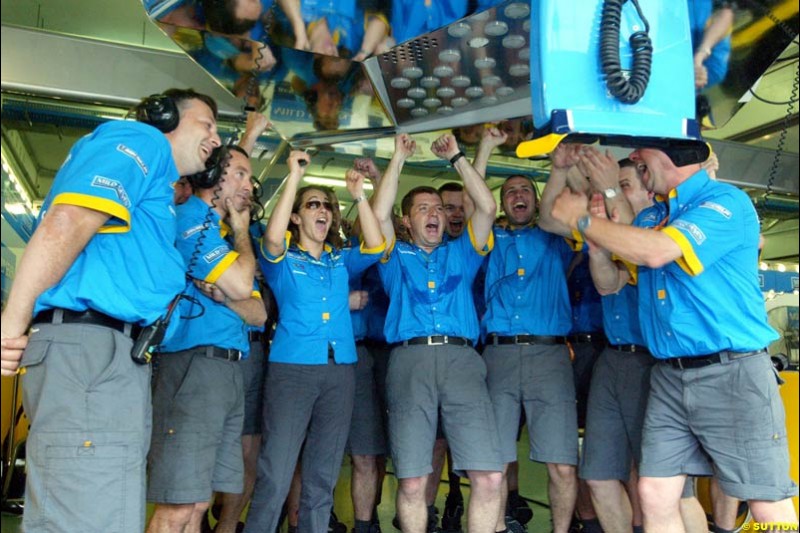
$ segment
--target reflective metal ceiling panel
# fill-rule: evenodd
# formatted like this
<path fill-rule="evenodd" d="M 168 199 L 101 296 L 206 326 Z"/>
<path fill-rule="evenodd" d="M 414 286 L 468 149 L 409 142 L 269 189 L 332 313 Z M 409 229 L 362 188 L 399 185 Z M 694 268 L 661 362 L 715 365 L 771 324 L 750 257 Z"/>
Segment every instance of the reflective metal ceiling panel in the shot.
<path fill-rule="evenodd" d="M 530 85 L 528 60 L 530 51 L 528 47 L 530 11 L 529 3 L 510 0 L 495 7 L 455 22 L 445 27 L 399 45 L 374 59 L 377 63 L 377 69 L 370 69 L 373 83 L 380 85 L 378 93 L 384 95 L 398 126 L 405 130 L 412 126 L 430 125 L 429 129 L 440 129 L 445 121 L 448 127 L 471 124 L 482 121 L 488 122 L 530 114 Z M 502 106 L 511 102 L 519 102 L 515 107 Z M 500 106 L 504 111 L 499 114 L 493 106 Z M 375 70 L 379 71 L 380 78 L 375 80 Z"/>

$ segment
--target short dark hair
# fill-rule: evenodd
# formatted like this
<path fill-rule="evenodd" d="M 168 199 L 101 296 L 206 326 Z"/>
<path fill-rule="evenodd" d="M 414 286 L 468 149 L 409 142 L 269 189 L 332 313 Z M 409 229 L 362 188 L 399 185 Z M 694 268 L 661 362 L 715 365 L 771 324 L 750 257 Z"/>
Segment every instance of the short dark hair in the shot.
<path fill-rule="evenodd" d="M 403 198 L 401 204 L 401 212 L 403 216 L 408 215 L 413 204 L 415 197 L 420 194 L 433 194 L 441 197 L 438 190 L 429 186 L 419 186 L 410 190 Z"/>
<path fill-rule="evenodd" d="M 203 0 L 202 5 L 207 23 L 210 30 L 219 33 L 233 35 L 238 35 L 249 31 L 256 25 L 256 20 L 252 19 L 243 19 L 235 17 L 235 11 L 237 6 L 238 0 Z"/>
<path fill-rule="evenodd" d="M 637 165 L 634 161 L 629 158 L 626 157 L 618 161 L 618 166 L 619 164 L 620 169 L 630 167 L 634 167 L 634 169 Z"/>
<path fill-rule="evenodd" d="M 500 193 L 500 203 L 502 206 L 503 197 L 505 186 L 511 179 L 516 178 L 521 178 L 527 180 L 530 184 L 533 190 L 534 199 L 537 205 L 539 204 L 539 195 L 538 188 L 535 182 L 531 176 L 520 174 L 513 174 L 508 176 L 507 176 L 505 180 L 501 186 Z"/>
<path fill-rule="evenodd" d="M 445 192 L 463 192 L 464 189 L 463 184 L 456 182 L 448 182 L 438 187 L 438 191 L 440 195 Z"/>
<path fill-rule="evenodd" d="M 163 92 L 163 95 L 172 99 L 180 111 L 185 108 L 188 101 L 196 99 L 206 104 L 212 111 L 214 118 L 217 119 L 218 113 L 218 108 L 216 102 L 210 97 L 204 94 L 196 92 L 194 89 L 182 89 L 172 88 Z"/>

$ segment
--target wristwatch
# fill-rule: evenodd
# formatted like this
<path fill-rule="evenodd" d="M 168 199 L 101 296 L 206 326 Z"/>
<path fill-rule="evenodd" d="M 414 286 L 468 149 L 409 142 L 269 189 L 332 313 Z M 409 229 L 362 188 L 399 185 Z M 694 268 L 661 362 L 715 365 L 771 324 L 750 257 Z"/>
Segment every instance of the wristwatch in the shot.
<path fill-rule="evenodd" d="M 612 187 L 606 189 L 602 192 L 603 196 L 607 199 L 612 199 L 616 197 L 621 191 L 620 191 L 619 187 Z"/>
<path fill-rule="evenodd" d="M 584 235 L 586 230 L 590 227 L 591 223 L 591 216 L 587 214 L 580 217 L 577 221 L 577 229 L 581 235 Z"/>

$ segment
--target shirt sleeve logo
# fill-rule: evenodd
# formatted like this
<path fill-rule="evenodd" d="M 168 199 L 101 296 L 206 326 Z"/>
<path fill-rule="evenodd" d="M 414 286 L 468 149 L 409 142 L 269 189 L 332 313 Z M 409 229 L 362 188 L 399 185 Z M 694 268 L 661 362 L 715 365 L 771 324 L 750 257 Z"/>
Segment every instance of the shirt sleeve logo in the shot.
<path fill-rule="evenodd" d="M 203 257 L 206 263 L 211 264 L 218 260 L 227 254 L 229 250 L 229 247 L 225 245 L 222 245 L 205 254 Z"/>
<path fill-rule="evenodd" d="M 203 230 L 205 226 L 205 224 L 200 224 L 195 226 L 194 226 L 187 229 L 181 233 L 181 237 L 184 239 L 188 239 L 190 237 L 194 234 L 199 232 Z"/>
<path fill-rule="evenodd" d="M 118 144 L 117 149 L 118 151 L 133 159 L 140 168 L 145 176 L 149 175 L 148 174 L 148 168 L 144 162 L 136 152 L 123 144 Z"/>
<path fill-rule="evenodd" d="M 732 215 L 731 211 L 719 204 L 714 202 L 706 201 L 699 205 L 700 208 L 704 208 L 713 210 L 717 212 L 725 218 L 730 219 Z"/>
<path fill-rule="evenodd" d="M 694 240 L 698 245 L 702 245 L 706 238 L 705 234 L 703 232 L 696 224 L 686 221 L 678 220 L 673 223 L 674 227 L 681 229 L 689 233 Z"/>
<path fill-rule="evenodd" d="M 116 194 L 119 200 L 126 208 L 130 208 L 130 201 L 123 185 L 117 180 L 97 175 L 93 179 L 91 185 L 93 187 L 113 190 Z"/>

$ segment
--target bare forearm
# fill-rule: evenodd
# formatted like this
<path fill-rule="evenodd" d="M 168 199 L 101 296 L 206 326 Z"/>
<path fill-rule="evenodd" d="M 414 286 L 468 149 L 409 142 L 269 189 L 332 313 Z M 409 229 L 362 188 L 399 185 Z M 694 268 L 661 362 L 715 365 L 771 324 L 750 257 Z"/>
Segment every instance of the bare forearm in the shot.
<path fill-rule="evenodd" d="M 711 20 L 704 33 L 703 38 L 697 50 L 703 50 L 709 53 L 715 46 L 729 34 L 732 28 L 734 20 L 734 11 L 730 8 L 723 8 L 713 14 Z"/>
<path fill-rule="evenodd" d="M 379 45 L 385 38 L 388 33 L 388 29 L 384 21 L 380 18 L 375 16 L 371 16 L 367 24 L 361 46 L 360 52 L 369 55 L 373 54 Z"/>
<path fill-rule="evenodd" d="M 392 218 L 392 212 L 398 189 L 399 177 L 404 164 L 404 159 L 395 155 L 391 160 L 384 174 L 379 183 L 378 187 L 372 200 L 373 211 L 380 225 L 383 234 L 388 244 L 394 239 L 394 228 Z"/>
<path fill-rule="evenodd" d="M 552 209 L 556 198 L 563 190 L 566 184 L 568 169 L 554 167 L 551 172 L 543 190 L 539 208 L 539 220 L 538 224 L 543 230 L 560 235 L 568 237 L 572 235 L 572 230 L 552 217 Z"/>
<path fill-rule="evenodd" d="M 619 291 L 622 287 L 620 283 L 621 279 L 619 266 L 611 258 L 609 253 L 604 250 L 593 250 L 589 252 L 589 264 L 591 276 L 598 293 L 602 295 L 614 294 Z"/>
<path fill-rule="evenodd" d="M 473 167 L 480 176 L 486 179 L 486 174 L 490 157 L 493 150 L 493 146 L 487 146 L 482 143 L 478 147 L 476 155 L 473 162 Z"/>
<path fill-rule="evenodd" d="M 380 247 L 384 241 L 384 237 L 381 230 L 381 226 L 373 211 L 368 201 L 365 200 L 358 203 L 358 219 L 361 225 L 361 233 L 365 246 L 370 249 Z"/>
<path fill-rule="evenodd" d="M 496 203 L 492 194 L 485 182 L 483 176 L 469 163 L 465 157 L 461 157 L 455 164 L 454 167 L 462 179 L 465 191 L 470 197 L 474 205 L 476 214 L 483 214 L 491 217 L 493 222 L 496 211 Z"/>
<path fill-rule="evenodd" d="M 250 285 L 255 275 L 255 258 L 249 233 L 247 229 L 241 229 L 234 232 L 234 249 L 240 255 L 235 262 L 243 268 L 242 276 L 250 279 Z"/>
<path fill-rule="evenodd" d="M 228 300 L 225 305 L 234 312 L 245 322 L 249 325 L 256 326 L 263 326 L 267 319 L 267 313 L 265 309 L 264 304 L 261 298 L 251 297 L 252 298 L 241 300 Z"/>
<path fill-rule="evenodd" d="M 280 255 L 284 250 L 285 242 L 285 236 L 289 223 L 293 204 L 295 200 L 300 176 L 290 173 L 285 180 L 283 192 L 281 193 L 270 217 L 265 231 L 264 240 L 265 246 L 267 250 L 271 255 L 276 256 Z"/>
<path fill-rule="evenodd" d="M 660 231 L 623 225 L 606 220 L 593 218 L 590 227 L 585 230 L 586 237 L 599 246 L 634 264 L 647 266 L 653 268 L 659 268 L 681 257 L 682 253 L 679 246 L 668 236 Z M 576 219 L 575 223 L 569 224 L 573 228 L 577 228 Z"/>
<path fill-rule="evenodd" d="M 277 0 L 280 6 L 289 21 L 295 35 L 301 34 L 305 34 L 306 30 L 305 24 L 302 19 L 299 2 L 298 0 Z"/>

